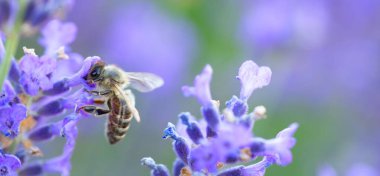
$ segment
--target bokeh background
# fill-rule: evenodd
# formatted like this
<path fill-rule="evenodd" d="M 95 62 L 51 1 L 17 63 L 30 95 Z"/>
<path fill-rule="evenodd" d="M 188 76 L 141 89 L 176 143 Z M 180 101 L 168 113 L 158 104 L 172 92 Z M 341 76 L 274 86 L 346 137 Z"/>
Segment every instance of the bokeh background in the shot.
<path fill-rule="evenodd" d="M 214 69 L 214 77 L 211 85 L 213 97 L 223 102 L 240 92 L 239 82 L 235 79 L 239 66 L 244 60 L 251 59 L 260 65 L 270 66 L 273 73 L 271 84 L 263 89 L 257 90 L 249 102 L 251 108 L 257 105 L 266 105 L 268 112 L 268 118 L 257 123 L 254 130 L 256 135 L 271 139 L 279 131 L 293 122 L 300 122 L 300 127 L 296 135 L 298 142 L 293 150 L 294 162 L 286 168 L 274 166 L 267 170 L 267 176 L 289 175 L 296 176 L 315 176 L 319 167 L 326 164 L 332 165 L 340 175 L 344 175 L 350 167 L 359 163 L 375 168 L 380 168 L 379 108 L 380 104 L 380 0 L 220 0 L 216 1 L 188 0 L 135 1 L 117 0 L 77 0 L 66 20 L 75 22 L 78 26 L 78 36 L 71 49 L 86 56 L 99 55 L 109 63 L 115 64 L 129 71 L 141 71 L 152 72 L 163 77 L 166 82 L 165 86 L 156 91 L 146 94 L 136 93 L 137 103 L 142 119 L 141 123 L 134 122 L 125 140 L 114 146 L 110 146 L 106 141 L 104 135 L 104 127 L 105 119 L 85 119 L 80 122 L 78 143 L 73 158 L 72 175 L 113 176 L 127 176 L 148 175 L 150 170 L 140 165 L 140 159 L 145 156 L 150 156 L 170 167 L 175 156 L 171 149 L 171 141 L 161 139 L 162 131 L 168 122 L 177 122 L 177 115 L 186 110 L 200 117 L 199 106 L 195 99 L 182 97 L 181 85 L 192 84 L 195 75 L 201 71 L 205 64 L 211 64 Z M 61 148 L 52 149 L 59 153 Z"/>

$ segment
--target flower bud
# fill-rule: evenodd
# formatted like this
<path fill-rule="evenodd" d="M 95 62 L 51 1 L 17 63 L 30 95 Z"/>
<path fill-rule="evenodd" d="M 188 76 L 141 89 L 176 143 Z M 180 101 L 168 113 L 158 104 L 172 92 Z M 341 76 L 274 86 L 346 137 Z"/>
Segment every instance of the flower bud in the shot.
<path fill-rule="evenodd" d="M 217 130 L 217 128 L 220 122 L 220 117 L 217 108 L 213 105 L 209 105 L 211 106 L 203 107 L 201 109 L 202 113 L 205 119 L 208 124 L 208 126 L 214 130 Z"/>
<path fill-rule="evenodd" d="M 49 140 L 58 135 L 59 135 L 61 130 L 57 124 L 52 124 L 50 125 L 43 126 L 41 127 L 36 129 L 29 134 L 29 139 L 35 141 L 42 141 Z"/>
<path fill-rule="evenodd" d="M 186 168 L 186 165 L 182 160 L 177 158 L 174 162 L 173 165 L 173 175 L 176 176 L 181 176 L 181 171 L 185 166 Z"/>
<path fill-rule="evenodd" d="M 70 88 L 70 87 L 68 79 L 64 79 L 62 80 L 57 82 L 53 84 L 53 87 L 51 89 L 43 91 L 44 94 L 47 95 L 55 95 L 63 93 L 71 89 Z"/>
<path fill-rule="evenodd" d="M 186 131 L 191 140 L 196 144 L 199 144 L 201 140 L 205 139 L 204 138 L 200 128 L 197 122 L 194 121 L 190 122 L 189 118 L 191 117 L 190 113 L 182 113 L 181 115 L 180 113 L 180 118 L 183 124 L 187 126 Z"/>
<path fill-rule="evenodd" d="M 184 163 L 188 163 L 188 159 L 190 151 L 190 147 L 189 145 L 183 137 L 179 136 L 175 130 L 175 126 L 171 123 L 168 123 L 168 127 L 164 130 L 164 134 L 163 138 L 171 138 L 174 140 L 173 143 L 173 149 L 177 155 Z"/>
<path fill-rule="evenodd" d="M 206 128 L 206 136 L 209 138 L 216 137 L 217 135 L 217 133 L 212 129 L 208 126 Z"/>
<path fill-rule="evenodd" d="M 146 166 L 150 168 L 151 170 L 151 176 L 168 176 L 170 175 L 168 170 L 166 166 L 162 164 L 158 164 L 158 166 L 153 159 L 149 157 L 146 157 L 141 159 L 141 164 Z"/>
<path fill-rule="evenodd" d="M 37 110 L 38 115 L 46 116 L 50 116 L 59 114 L 64 111 L 65 107 L 64 108 L 65 100 L 63 99 L 59 99 L 52 101 L 48 103 L 41 108 Z"/>
<path fill-rule="evenodd" d="M 20 171 L 19 172 L 19 176 L 39 176 L 43 174 L 43 165 L 40 163 L 34 163 L 36 164 L 29 165 L 25 167 Z"/>

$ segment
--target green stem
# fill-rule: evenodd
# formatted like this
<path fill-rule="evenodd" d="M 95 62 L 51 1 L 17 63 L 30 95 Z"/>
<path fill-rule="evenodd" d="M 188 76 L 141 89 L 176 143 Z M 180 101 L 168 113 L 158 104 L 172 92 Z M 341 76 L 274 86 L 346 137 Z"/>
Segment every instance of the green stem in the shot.
<path fill-rule="evenodd" d="M 19 0 L 19 11 L 13 26 L 13 28 L 11 28 L 10 32 L 6 40 L 5 49 L 5 56 L 3 61 L 1 65 L 0 66 L 0 89 L 2 89 L 4 81 L 8 74 L 10 69 L 12 58 L 15 54 L 19 43 L 21 26 L 22 26 L 24 16 L 26 4 L 26 0 Z"/>

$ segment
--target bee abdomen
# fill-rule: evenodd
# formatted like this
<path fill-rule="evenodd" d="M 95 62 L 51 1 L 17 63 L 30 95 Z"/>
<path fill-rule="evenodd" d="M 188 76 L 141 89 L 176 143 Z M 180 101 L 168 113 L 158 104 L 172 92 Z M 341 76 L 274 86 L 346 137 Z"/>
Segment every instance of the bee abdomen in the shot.
<path fill-rule="evenodd" d="M 122 98 L 119 94 L 114 94 L 114 96 L 110 98 L 108 102 L 107 103 L 110 110 L 111 108 L 111 112 L 109 115 L 106 134 L 109 142 L 110 144 L 114 144 L 124 138 L 130 126 L 130 123 L 132 119 L 133 115 L 131 109 L 128 104 L 126 99 Z"/>
<path fill-rule="evenodd" d="M 125 137 L 126 134 L 129 129 L 131 120 L 132 118 L 132 114 L 128 115 L 130 116 L 123 115 L 125 116 L 117 115 L 111 113 L 107 125 L 107 137 L 110 144 L 114 144 L 116 143 Z"/>

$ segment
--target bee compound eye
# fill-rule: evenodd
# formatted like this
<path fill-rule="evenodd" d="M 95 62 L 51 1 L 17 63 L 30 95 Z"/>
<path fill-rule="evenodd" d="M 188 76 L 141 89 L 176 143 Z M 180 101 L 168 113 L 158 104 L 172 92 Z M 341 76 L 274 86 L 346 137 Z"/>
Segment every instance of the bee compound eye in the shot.
<path fill-rule="evenodd" d="M 100 76 L 102 69 L 101 67 L 95 67 L 91 72 L 90 74 L 93 79 L 96 79 Z"/>

